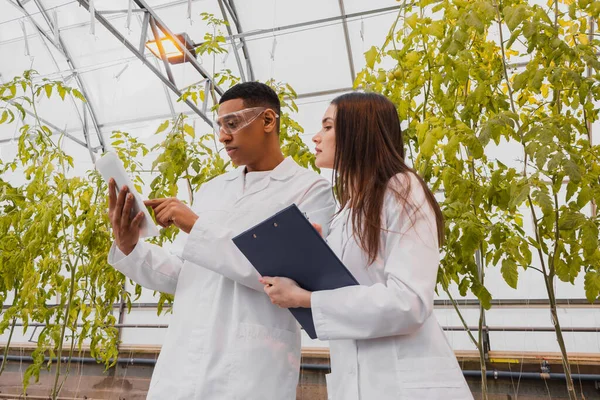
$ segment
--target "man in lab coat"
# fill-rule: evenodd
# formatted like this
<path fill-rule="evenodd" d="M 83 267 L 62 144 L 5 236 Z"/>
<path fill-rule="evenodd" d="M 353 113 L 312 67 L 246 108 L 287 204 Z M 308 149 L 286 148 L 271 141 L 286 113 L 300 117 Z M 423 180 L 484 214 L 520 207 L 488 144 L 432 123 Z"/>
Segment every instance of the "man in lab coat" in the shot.
<path fill-rule="evenodd" d="M 291 400 L 296 398 L 300 361 L 300 334 L 298 324 L 288 311 L 274 306 L 258 281 L 259 275 L 230 239 L 294 202 L 312 221 L 327 227 L 334 211 L 334 201 L 329 183 L 316 173 L 300 167 L 293 160 L 282 155 L 278 139 L 280 106 L 276 93 L 266 85 L 254 81 L 235 85 L 222 96 L 218 113 L 219 137 L 233 163 L 242 166 L 202 185 L 195 197 L 196 201 L 191 209 L 176 199 L 149 200 L 145 203 L 154 209 L 157 220 L 162 226 L 175 225 L 182 230 L 176 241 L 183 249 L 178 255 L 170 253 L 160 247 L 139 240 L 139 227 L 144 214 L 129 215 L 133 200 L 126 190 L 121 190 L 117 197 L 114 181 L 109 184 L 109 213 L 115 239 L 109 254 L 109 263 L 134 281 L 147 288 L 175 295 L 172 318 L 152 377 L 148 399 L 186 399 L 217 400 L 256 399 Z"/>

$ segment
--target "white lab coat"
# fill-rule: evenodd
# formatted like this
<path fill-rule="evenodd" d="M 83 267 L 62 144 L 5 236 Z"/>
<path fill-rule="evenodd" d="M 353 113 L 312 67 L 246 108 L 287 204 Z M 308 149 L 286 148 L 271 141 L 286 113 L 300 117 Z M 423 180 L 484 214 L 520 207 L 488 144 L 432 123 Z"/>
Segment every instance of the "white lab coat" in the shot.
<path fill-rule="evenodd" d="M 424 192 L 414 175 L 411 179 L 411 197 L 416 204 L 423 204 L 414 225 L 406 216 L 412 211 L 404 209 L 389 189 L 386 194 L 382 214 L 382 237 L 378 259 L 369 266 L 367 255 L 353 236 L 349 210 L 343 210 L 332 222 L 327 242 L 361 285 L 326 291 L 313 292 L 311 299 L 313 317 L 318 338 L 330 341 L 331 373 L 326 376 L 329 400 L 464 400 L 473 398 L 446 337 L 432 313 L 434 292 L 439 261 L 434 213 L 426 202 Z M 393 184 L 406 184 L 407 177 L 398 174 Z"/>
<path fill-rule="evenodd" d="M 197 194 L 193 209 L 199 218 L 189 235 L 181 233 L 178 241 L 184 249 L 179 257 L 146 242 L 139 242 L 132 253 L 126 257 L 113 244 L 108 261 L 131 279 L 147 288 L 175 294 L 172 317 L 150 385 L 148 399 L 248 400 L 291 400 L 296 398 L 300 361 L 300 335 L 299 326 L 288 310 L 273 305 L 258 281 L 259 275 L 230 239 L 293 202 L 313 221 L 327 227 L 335 208 L 330 184 L 316 173 L 300 167 L 288 157 L 267 176 L 244 191 L 244 167 L 237 169 L 204 184 Z"/>

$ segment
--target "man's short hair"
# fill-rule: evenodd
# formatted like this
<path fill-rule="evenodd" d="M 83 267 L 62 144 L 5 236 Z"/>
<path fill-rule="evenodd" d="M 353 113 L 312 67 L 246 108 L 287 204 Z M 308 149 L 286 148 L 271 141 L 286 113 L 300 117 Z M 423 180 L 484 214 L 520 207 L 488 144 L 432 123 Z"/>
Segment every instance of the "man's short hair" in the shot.
<path fill-rule="evenodd" d="M 274 110 L 277 115 L 281 115 L 281 108 L 278 96 L 274 90 L 266 84 L 258 82 L 243 82 L 235 85 L 226 91 L 219 100 L 219 105 L 227 101 L 237 99 L 242 99 L 245 106 L 249 108 L 254 107 L 265 107 Z M 279 132 L 279 118 L 277 121 L 277 132 Z"/>

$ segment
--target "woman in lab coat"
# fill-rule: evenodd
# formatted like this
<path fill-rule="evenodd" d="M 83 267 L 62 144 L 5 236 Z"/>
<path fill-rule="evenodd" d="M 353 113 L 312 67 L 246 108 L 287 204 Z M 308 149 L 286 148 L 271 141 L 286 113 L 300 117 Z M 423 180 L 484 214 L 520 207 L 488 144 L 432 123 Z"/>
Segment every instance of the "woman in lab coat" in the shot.
<path fill-rule="evenodd" d="M 399 399 L 424 400 L 464 400 L 473 398 L 452 350 L 432 311 L 439 260 L 439 250 L 444 234 L 442 213 L 433 195 L 424 182 L 404 161 L 404 149 L 398 114 L 394 105 L 383 96 L 371 93 L 349 93 L 334 99 L 324 115 L 321 131 L 314 137 L 317 167 L 334 169 L 335 190 L 341 209 L 333 220 L 327 242 L 361 285 L 326 291 L 308 292 L 289 279 L 280 277 L 264 277 L 260 280 L 273 303 L 285 308 L 311 307 L 318 339 L 329 340 L 332 372 L 327 378 L 328 398 L 335 400 L 395 400 Z"/>

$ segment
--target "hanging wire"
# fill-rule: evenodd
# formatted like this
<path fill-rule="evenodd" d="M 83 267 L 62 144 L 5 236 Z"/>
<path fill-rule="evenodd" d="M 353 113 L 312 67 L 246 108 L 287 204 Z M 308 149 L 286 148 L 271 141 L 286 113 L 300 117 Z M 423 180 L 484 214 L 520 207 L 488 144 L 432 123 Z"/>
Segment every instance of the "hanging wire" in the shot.
<path fill-rule="evenodd" d="M 124 385 L 126 380 L 128 369 L 129 369 L 127 365 L 126 364 L 124 370 L 125 370 L 124 374 L 119 376 L 119 379 L 121 379 L 121 385 L 119 395 L 124 394 L 123 398 L 126 398 L 128 393 L 124 393 Z M 133 359 L 134 352 L 132 348 L 129 351 L 129 359 Z M 118 353 L 121 353 L 120 349 Z M 121 398 L 121 396 L 118 397 Z"/>
<path fill-rule="evenodd" d="M 363 42 L 364 44 L 364 19 L 361 15 L 360 33 L 361 39 Z"/>
<path fill-rule="evenodd" d="M 545 385 L 547 393 L 549 399 L 552 399 L 551 394 L 551 392 L 547 382 L 547 379 L 542 379 Z M 537 355 L 538 354 L 540 354 L 539 341 L 538 341 L 534 339 L 534 341 Z M 544 362 L 547 360 L 542 359 L 542 362 Z M 544 372 L 543 370 L 542 368 L 542 372 Z M 535 334 L 536 333 L 532 334 L 535 335 Z"/>
<path fill-rule="evenodd" d="M 360 21 L 360 27 L 361 47 L 361 54 L 364 54 L 366 50 L 365 47 L 366 47 L 365 43 L 365 39 L 364 37 L 365 33 L 365 29 L 364 20 L 363 16 L 361 16 Z"/>
<path fill-rule="evenodd" d="M 90 22 L 90 34 L 95 35 L 95 19 L 96 21 L 95 12 L 95 6 L 94 1 L 96 0 L 89 0 L 89 4 Z"/>
<path fill-rule="evenodd" d="M 52 28 L 51 26 L 53 33 L 55 42 L 57 46 L 60 46 L 60 37 L 58 19 L 58 14 L 56 9 L 52 10 Z"/>
<path fill-rule="evenodd" d="M 23 34 L 23 37 L 25 49 L 25 54 L 26 56 L 30 56 L 29 43 L 28 44 L 27 34 L 24 22 L 23 20 L 19 20 L 20 24 Z"/>
<path fill-rule="evenodd" d="M 515 398 L 516 399 L 518 399 L 518 387 L 516 387 L 512 373 L 512 368 L 510 360 L 507 364 L 510 374 L 511 372 L 510 378 L 511 384 Z M 507 335 L 505 331 L 503 329 L 503 333 L 502 337 L 504 338 L 504 349 L 509 348 L 508 345 Z M 503 312 L 502 317 L 502 326 L 506 326 L 505 321 L 505 315 Z M 523 336 L 523 347 L 524 349 L 526 344 L 525 341 L 526 336 L 524 334 Z M 523 358 L 522 358 L 520 363 L 519 363 L 522 367 L 523 362 Z M 498 307 L 501 308 L 501 303 L 499 300 L 499 304 Z M 521 352 L 522 354 L 522 349 Z"/>
<path fill-rule="evenodd" d="M 121 78 L 120 77 L 125 71 L 129 66 L 129 63 L 127 63 L 118 73 L 114 75 L 114 77 L 117 81 Z"/>
<path fill-rule="evenodd" d="M 273 36 L 272 49 L 271 47 L 270 53 L 270 57 L 273 62 L 275 59 L 275 54 L 277 43 L 277 36 Z"/>
<path fill-rule="evenodd" d="M 565 313 L 569 316 L 570 322 L 570 326 L 574 326 L 573 319 L 573 313 L 571 312 L 570 295 L 566 300 L 567 304 L 565 308 Z M 576 348 L 577 341 L 575 340 L 576 332 L 566 332 L 563 334 L 568 334 L 571 342 L 570 347 L 571 349 Z M 584 392 L 582 380 L 579 378 L 578 380 L 582 397 Z M 580 376 L 581 373 L 579 360 L 575 364 L 577 372 Z M 569 368 L 571 363 L 569 362 Z"/>
<path fill-rule="evenodd" d="M 11 144 L 15 143 L 16 140 L 19 135 L 18 134 L 20 126 L 21 123 L 25 123 L 20 119 L 16 119 L 15 122 L 15 131 L 14 131 L 12 139 Z M 21 104 L 21 106 L 23 102 L 22 100 Z"/>
<path fill-rule="evenodd" d="M 227 49 L 222 58 L 222 64 L 225 65 L 231 51 L 236 51 L 232 48 L 231 43 L 228 43 L 227 45 Z"/>
<path fill-rule="evenodd" d="M 78 355 L 80 360 L 78 361 L 77 365 L 78 367 L 79 377 L 77 385 L 75 394 L 74 398 L 78 398 L 78 396 L 80 391 L 81 383 L 83 376 L 83 349 L 79 349 L 79 353 Z"/>
<path fill-rule="evenodd" d="M 522 332 L 524 345 L 521 351 L 520 367 L 519 372 L 519 376 L 517 382 L 515 394 L 515 400 L 518 400 L 520 389 L 520 385 L 523 371 L 525 354 L 524 356 L 524 349 L 528 347 L 526 346 L 527 340 L 527 332 Z M 531 292 L 528 292 L 526 302 L 525 300 L 526 305 L 527 313 L 531 312 L 530 303 Z M 528 327 L 532 326 L 533 322 L 531 318 L 528 318 Z M 537 346 L 537 340 L 534 339 L 534 341 Z"/>
<path fill-rule="evenodd" d="M 515 394 L 515 400 L 518 400 L 520 390 L 520 386 L 524 365 L 524 360 L 525 356 L 524 354 L 524 350 L 521 350 L 521 357 L 520 362 L 519 377 L 517 381 L 516 389 Z M 526 313 L 531 313 L 531 293 L 529 290 L 527 293 L 527 297 L 525 301 Z M 529 348 L 526 345 L 528 336 L 526 332 L 522 332 L 524 345 L 522 349 Z M 533 323 L 533 319 L 528 318 L 528 327 L 532 327 Z M 538 341 L 534 337 L 534 341 L 537 347 Z M 532 333 L 532 337 L 536 334 Z M 538 350 L 539 353 L 539 347 Z"/>
<path fill-rule="evenodd" d="M 129 0 L 128 3 L 127 18 L 126 23 L 126 27 L 131 34 L 131 27 L 130 29 L 132 15 L 133 7 L 133 0 Z"/>
<path fill-rule="evenodd" d="M 272 79 L 274 78 L 275 58 L 275 53 L 277 42 L 277 35 L 275 34 L 275 30 L 277 18 L 277 3 L 275 0 L 273 10 L 273 15 L 272 26 L 273 28 L 271 34 L 273 38 L 272 47 L 270 53 L 271 62 L 270 65 L 270 71 L 269 78 Z"/>

